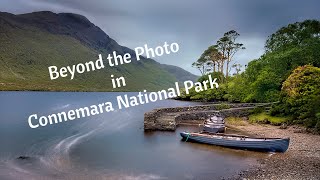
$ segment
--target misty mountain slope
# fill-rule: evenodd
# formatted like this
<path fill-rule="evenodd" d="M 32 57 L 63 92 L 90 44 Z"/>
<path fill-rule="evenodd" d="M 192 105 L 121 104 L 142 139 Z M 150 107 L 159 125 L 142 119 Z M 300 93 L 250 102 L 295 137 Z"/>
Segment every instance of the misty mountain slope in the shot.
<path fill-rule="evenodd" d="M 161 67 L 167 71 L 172 74 L 176 77 L 178 81 L 183 82 L 187 80 L 197 81 L 196 80 L 200 77 L 198 76 L 197 76 L 179 67 L 171 65 L 161 64 Z"/>
<path fill-rule="evenodd" d="M 107 35 L 98 27 L 93 24 L 86 18 L 80 15 L 65 13 L 57 14 L 45 11 L 19 15 L 15 15 L 7 13 L 0 13 L 0 90 L 47 90 L 70 91 L 138 91 L 145 89 L 149 91 L 154 90 L 158 90 L 173 86 L 173 83 L 180 80 L 175 72 L 174 68 L 169 70 L 159 63 L 151 59 L 143 59 L 136 61 L 133 57 L 131 63 L 114 67 L 109 67 L 105 61 L 106 68 L 90 72 L 86 72 L 82 74 L 75 74 L 74 80 L 70 80 L 70 76 L 65 78 L 59 78 L 55 80 L 50 80 L 48 71 L 48 67 L 54 65 L 58 67 L 69 66 L 98 59 L 98 54 L 102 54 L 104 60 L 106 60 L 106 55 L 115 51 L 119 54 L 129 53 L 133 55 L 134 51 L 126 47 L 121 46 L 115 41 Z M 112 88 L 110 75 L 112 74 L 116 77 L 125 76 L 127 86 L 115 89 Z M 183 69 L 177 68 L 178 73 Z M 191 74 L 185 70 L 186 75 Z"/>

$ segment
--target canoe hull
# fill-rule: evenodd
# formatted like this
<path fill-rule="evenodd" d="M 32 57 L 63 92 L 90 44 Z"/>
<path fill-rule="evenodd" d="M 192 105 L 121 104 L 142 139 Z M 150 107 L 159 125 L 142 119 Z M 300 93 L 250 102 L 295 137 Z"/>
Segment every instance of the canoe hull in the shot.
<path fill-rule="evenodd" d="M 217 138 L 197 135 L 195 135 L 191 133 L 185 132 L 181 132 L 180 134 L 183 138 L 183 139 L 187 141 L 191 141 L 201 143 L 214 145 L 221 146 L 238 149 L 242 149 L 258 151 L 269 152 L 285 152 L 288 148 L 290 139 L 257 139 L 253 141 L 251 141 L 247 138 L 240 138 L 240 140 L 239 140 L 224 138 L 228 136 L 215 137 Z"/>

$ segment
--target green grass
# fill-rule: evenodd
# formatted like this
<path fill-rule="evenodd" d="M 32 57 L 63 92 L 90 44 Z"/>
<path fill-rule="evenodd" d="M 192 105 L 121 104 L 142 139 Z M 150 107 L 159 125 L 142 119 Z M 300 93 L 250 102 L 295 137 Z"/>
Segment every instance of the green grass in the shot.
<path fill-rule="evenodd" d="M 265 112 L 262 112 L 262 113 L 250 115 L 249 118 L 249 122 L 252 123 L 262 123 L 269 124 L 269 123 L 273 125 L 282 125 L 280 124 L 284 123 L 288 121 L 288 118 L 286 117 L 278 117 L 269 115 Z"/>
<path fill-rule="evenodd" d="M 225 120 L 228 125 L 243 126 L 247 125 L 246 124 L 246 122 L 240 117 L 227 117 Z"/>

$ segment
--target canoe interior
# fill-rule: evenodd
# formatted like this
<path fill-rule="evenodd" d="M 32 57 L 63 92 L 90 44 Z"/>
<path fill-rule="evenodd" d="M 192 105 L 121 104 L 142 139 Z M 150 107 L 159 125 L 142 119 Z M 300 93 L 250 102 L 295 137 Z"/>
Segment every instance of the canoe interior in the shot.
<path fill-rule="evenodd" d="M 191 135 L 205 136 L 211 138 L 227 138 L 239 140 L 247 140 L 260 141 L 265 140 L 263 141 L 270 140 L 277 140 L 290 139 L 288 138 L 263 138 L 259 137 L 255 138 L 243 135 L 232 134 L 216 133 L 203 132 L 200 132 L 196 133 L 188 133 Z"/>
<path fill-rule="evenodd" d="M 182 132 L 181 135 L 185 141 L 192 141 L 200 143 L 229 147 L 229 148 L 242 149 L 259 151 L 272 152 L 285 152 L 288 148 L 290 139 L 288 138 L 252 138 L 247 136 L 228 134 L 210 133 L 204 132 L 194 133 Z"/>

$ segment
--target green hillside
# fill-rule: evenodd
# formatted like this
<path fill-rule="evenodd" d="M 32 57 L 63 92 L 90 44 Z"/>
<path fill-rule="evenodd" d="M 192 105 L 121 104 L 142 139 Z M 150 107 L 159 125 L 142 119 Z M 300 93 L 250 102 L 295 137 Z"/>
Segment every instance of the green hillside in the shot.
<path fill-rule="evenodd" d="M 149 59 L 144 59 L 137 61 L 133 59 L 132 63 L 111 68 L 107 66 L 103 69 L 91 72 L 86 72 L 82 74 L 76 74 L 74 79 L 66 78 L 59 78 L 55 80 L 50 80 L 48 71 L 48 67 L 53 65 L 58 67 L 69 66 L 82 62 L 95 61 L 100 53 L 103 57 L 115 50 L 119 53 L 133 53 L 133 51 L 125 47 L 119 45 L 102 31 L 82 16 L 70 14 L 57 14 L 49 12 L 40 12 L 22 15 L 14 15 L 6 13 L 0 13 L 0 90 L 16 90 L 71 91 L 139 91 L 145 89 L 149 91 L 154 90 L 160 90 L 164 88 L 171 87 L 177 79 L 173 70 L 169 72 L 165 69 L 156 61 Z M 110 74 L 125 77 L 127 86 L 115 89 L 112 89 Z M 186 71 L 187 74 L 192 74 Z"/>

